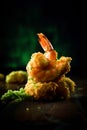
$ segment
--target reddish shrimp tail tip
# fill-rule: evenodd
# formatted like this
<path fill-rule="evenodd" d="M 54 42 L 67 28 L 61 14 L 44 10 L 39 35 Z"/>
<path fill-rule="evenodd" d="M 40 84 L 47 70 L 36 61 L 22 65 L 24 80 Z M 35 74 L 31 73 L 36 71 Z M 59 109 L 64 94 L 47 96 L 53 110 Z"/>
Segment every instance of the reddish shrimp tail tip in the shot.
<path fill-rule="evenodd" d="M 49 51 L 54 49 L 52 45 L 45 35 L 43 33 L 39 33 L 37 34 L 39 38 L 39 42 L 42 47 L 44 51 Z"/>

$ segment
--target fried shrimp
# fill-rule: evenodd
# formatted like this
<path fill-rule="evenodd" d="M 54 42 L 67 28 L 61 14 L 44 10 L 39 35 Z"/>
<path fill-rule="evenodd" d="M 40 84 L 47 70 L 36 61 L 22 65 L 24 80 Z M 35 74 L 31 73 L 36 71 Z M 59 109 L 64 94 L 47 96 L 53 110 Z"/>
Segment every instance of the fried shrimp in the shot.
<path fill-rule="evenodd" d="M 42 54 L 39 52 L 34 54 L 33 53 L 31 60 L 27 66 L 27 70 L 29 77 L 32 77 L 34 81 L 39 82 L 39 81 L 43 82 L 47 81 L 45 82 L 50 81 L 56 78 L 57 76 L 57 69 L 55 67 L 55 63 L 54 66 L 50 64 L 50 63 L 46 57 Z"/>
<path fill-rule="evenodd" d="M 66 99 L 70 97 L 70 96 L 75 90 L 75 85 L 74 80 L 73 82 L 70 78 L 63 76 L 65 77 L 62 77 L 59 81 L 55 80 L 57 81 L 43 82 L 45 83 L 41 82 L 36 82 L 31 79 L 29 79 L 26 85 L 25 89 L 26 93 L 27 93 L 32 96 L 36 99 L 43 99 L 47 100 L 47 99 L 51 100 L 58 97 L 58 98 L 62 98 L 61 97 Z"/>
<path fill-rule="evenodd" d="M 69 98 L 71 93 L 73 93 L 75 90 L 75 86 L 76 86 L 75 82 L 65 76 L 70 70 L 71 66 L 70 65 L 72 58 L 70 57 L 61 56 L 58 60 L 58 53 L 54 49 L 52 45 L 45 35 L 41 33 L 38 33 L 39 42 L 44 51 L 44 53 L 38 52 L 33 53 L 30 60 L 27 65 L 26 68 L 28 75 L 28 80 L 25 86 L 25 92 L 34 97 L 36 98 L 34 99 L 53 99 L 55 97 L 60 97 Z"/>
<path fill-rule="evenodd" d="M 39 39 L 40 45 L 41 45 L 45 52 L 44 54 L 39 52 L 32 54 L 32 55 L 31 59 L 27 65 L 27 67 L 26 68 L 29 76 L 33 77 L 33 79 L 37 82 L 41 81 L 42 82 L 46 82 L 51 81 L 58 77 L 59 77 L 64 74 L 70 71 L 70 63 L 72 59 L 71 57 L 66 57 L 62 56 L 59 60 L 57 57 L 57 52 L 54 50 L 52 45 L 46 37 L 41 33 L 39 35 L 38 33 Z"/>
<path fill-rule="evenodd" d="M 31 79 L 29 79 L 26 85 L 25 90 L 26 93 L 34 97 L 34 98 L 38 100 L 39 99 L 53 99 L 55 97 L 56 93 L 56 88 L 58 87 L 57 83 L 53 82 L 47 82 L 49 83 L 45 82 L 44 83 L 40 82 L 35 82 Z"/>

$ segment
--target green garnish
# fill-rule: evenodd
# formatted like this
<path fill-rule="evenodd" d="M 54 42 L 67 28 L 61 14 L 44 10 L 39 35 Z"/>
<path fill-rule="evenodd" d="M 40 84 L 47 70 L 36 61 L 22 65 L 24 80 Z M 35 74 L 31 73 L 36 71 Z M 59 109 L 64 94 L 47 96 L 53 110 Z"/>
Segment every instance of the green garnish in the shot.
<path fill-rule="evenodd" d="M 9 102 L 14 100 L 18 102 L 19 101 L 21 101 L 27 99 L 31 99 L 32 97 L 30 95 L 26 94 L 23 88 L 18 89 L 20 90 L 9 90 L 2 95 L 1 97 L 1 101 L 5 103 L 8 102 Z"/>

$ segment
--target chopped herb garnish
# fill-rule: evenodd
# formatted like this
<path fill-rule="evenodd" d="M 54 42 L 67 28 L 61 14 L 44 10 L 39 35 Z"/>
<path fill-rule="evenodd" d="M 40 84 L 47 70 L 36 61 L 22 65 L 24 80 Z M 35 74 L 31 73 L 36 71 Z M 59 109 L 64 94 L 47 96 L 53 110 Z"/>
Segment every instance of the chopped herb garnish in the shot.
<path fill-rule="evenodd" d="M 26 94 L 23 88 L 18 89 L 20 90 L 9 90 L 2 95 L 1 97 L 1 101 L 5 103 L 13 100 L 17 101 L 21 101 L 27 99 L 31 99 L 32 97 L 30 95 Z"/>

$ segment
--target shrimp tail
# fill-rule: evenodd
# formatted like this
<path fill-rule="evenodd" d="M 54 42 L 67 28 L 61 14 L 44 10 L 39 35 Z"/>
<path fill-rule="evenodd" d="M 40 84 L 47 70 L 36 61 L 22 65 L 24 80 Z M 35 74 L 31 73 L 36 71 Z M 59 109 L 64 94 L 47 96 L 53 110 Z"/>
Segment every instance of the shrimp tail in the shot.
<path fill-rule="evenodd" d="M 39 38 L 39 42 L 41 46 L 45 52 L 45 57 L 49 59 L 50 60 L 56 60 L 58 55 L 58 54 L 54 49 L 51 43 L 44 34 L 40 33 L 37 34 Z"/>
<path fill-rule="evenodd" d="M 45 52 L 48 51 L 54 50 L 54 49 L 51 43 L 44 34 L 40 33 L 36 34 L 38 35 L 39 39 L 38 39 L 40 44 Z"/>

